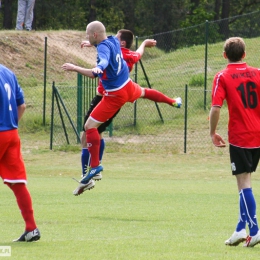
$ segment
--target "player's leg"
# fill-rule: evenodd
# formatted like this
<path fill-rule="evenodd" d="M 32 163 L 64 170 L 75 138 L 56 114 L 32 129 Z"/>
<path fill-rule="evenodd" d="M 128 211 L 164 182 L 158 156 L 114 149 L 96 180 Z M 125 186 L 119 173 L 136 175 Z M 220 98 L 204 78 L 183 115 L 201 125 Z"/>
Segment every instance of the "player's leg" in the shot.
<path fill-rule="evenodd" d="M 24 0 L 20 1 L 18 1 L 17 19 L 16 22 L 16 30 L 23 30 L 23 27 L 25 18 L 26 8 L 27 2 Z"/>
<path fill-rule="evenodd" d="M 238 222 L 236 230 L 233 234 L 225 243 L 227 245 L 237 245 L 242 241 L 246 240 L 244 246 L 253 246 L 260 242 L 260 235 L 256 218 L 256 204 L 251 185 L 251 172 L 255 170 L 257 166 L 259 159 L 259 151 L 253 152 L 252 153 L 253 149 L 244 149 L 236 147 L 230 145 L 230 156 L 232 168 L 232 174 L 236 176 L 240 199 L 239 201 L 240 215 L 241 217 Z M 248 224 L 249 230 L 249 236 L 245 239 L 246 235 L 245 228 L 245 220 Z"/>
<path fill-rule="evenodd" d="M 1 132 L 0 145 L 1 149 L 0 156 L 0 170 L 1 176 L 4 182 L 13 192 L 16 198 L 17 204 L 19 208 L 25 223 L 25 232 L 18 239 L 13 241 L 29 241 L 27 242 L 35 241 L 40 239 L 40 233 L 36 225 L 33 212 L 32 201 L 31 196 L 26 186 L 27 179 L 26 174 L 25 166 L 22 157 L 21 153 L 20 140 L 17 130 L 13 130 L 4 132 L 5 136 Z"/>
<path fill-rule="evenodd" d="M 180 97 L 176 98 L 173 99 L 154 89 L 146 88 L 142 88 L 142 93 L 141 97 L 144 98 L 148 99 L 155 102 L 164 103 L 168 104 L 175 107 L 180 108 L 182 104 L 182 101 Z"/>
<path fill-rule="evenodd" d="M 36 241 L 40 239 L 40 233 L 36 225 L 33 212 L 33 209 L 31 196 L 25 184 L 23 183 L 17 183 L 13 184 L 8 184 L 8 185 L 13 192 L 16 198 L 17 202 L 19 208 L 25 223 L 25 232 L 17 239 L 13 241 L 15 242 L 27 242 Z"/>
<path fill-rule="evenodd" d="M 102 133 L 106 131 L 106 130 L 112 122 L 113 120 L 119 112 L 121 110 L 119 109 L 110 119 L 103 123 L 98 127 L 98 131 L 100 134 L 100 148 L 99 157 L 100 163 L 101 163 L 103 156 L 105 148 L 105 141 L 103 137 Z"/>
<path fill-rule="evenodd" d="M 97 128 L 104 122 L 105 122 L 115 114 L 127 100 L 127 96 L 121 95 L 120 94 L 117 96 L 118 91 L 113 93 L 113 95 L 108 97 L 104 96 L 100 103 L 96 107 L 92 112 L 85 125 L 87 145 L 89 152 L 91 156 L 91 168 L 86 176 L 82 178 L 80 182 L 78 187 L 72 193 L 77 196 L 84 192 L 86 190 L 93 188 L 95 184 L 93 178 L 95 176 L 102 171 L 103 171 L 103 167 L 99 163 L 100 140 L 100 136 Z"/>
<path fill-rule="evenodd" d="M 86 131 L 86 137 L 88 150 L 91 157 L 91 163 L 90 165 L 91 167 L 87 173 L 83 177 L 80 181 L 78 186 L 73 192 L 74 195 L 77 196 L 84 192 L 84 191 L 92 189 L 95 185 L 95 181 L 92 178 L 103 170 L 103 168 L 99 163 L 99 156 L 100 140 L 100 136 L 98 132 L 97 128 L 100 124 L 89 117 L 85 125 Z"/>
<path fill-rule="evenodd" d="M 260 149 L 259 148 L 255 149 L 243 149 L 245 154 L 245 158 L 246 172 L 250 172 L 244 175 L 246 176 L 241 175 L 238 179 L 238 187 L 241 188 L 240 195 L 242 199 L 242 205 L 246 214 L 247 221 L 249 230 L 249 235 L 244 245 L 246 247 L 253 247 L 260 242 L 260 232 L 257 221 L 256 208 L 256 203 L 251 184 L 251 172 L 253 172 L 256 170 L 259 161 L 260 155 Z"/>
<path fill-rule="evenodd" d="M 242 206 L 244 210 L 249 229 L 249 235 L 244 245 L 244 246 L 248 247 L 252 247 L 257 244 L 260 243 L 260 235 L 257 221 L 256 216 L 256 204 L 253 192 L 252 193 L 252 188 L 245 188 L 240 190 L 240 195 L 242 203 Z M 248 172 L 246 175 L 250 175 Z"/>
<path fill-rule="evenodd" d="M 101 101 L 95 108 L 92 112 L 85 125 L 86 133 L 87 146 L 91 155 L 91 166 L 92 170 L 99 166 L 99 161 L 100 139 L 99 133 L 97 128 L 102 124 L 112 118 L 125 103 L 128 97 L 125 94 L 125 90 L 121 91 L 116 91 L 103 97 Z"/>
<path fill-rule="evenodd" d="M 238 185 L 239 193 L 239 217 L 236 229 L 232 235 L 229 239 L 225 241 L 225 244 L 231 246 L 236 246 L 242 242 L 246 240 L 247 236 L 246 229 L 246 223 L 249 218 L 249 216 L 245 206 L 245 200 L 244 193 L 248 194 L 250 193 L 248 193 L 251 188 L 245 188 L 251 186 L 250 179 L 250 174 L 248 173 L 244 173 L 236 175 Z"/>
<path fill-rule="evenodd" d="M 84 119 L 83 132 L 81 136 L 81 144 L 82 148 L 81 157 L 82 175 L 83 177 L 88 172 L 90 165 L 90 154 L 87 147 L 86 136 L 85 130 L 84 126 L 89 116 L 93 110 L 102 99 L 102 96 L 98 95 L 96 95 L 92 100 L 90 104 L 89 110 L 87 112 Z"/>
<path fill-rule="evenodd" d="M 26 30 L 30 31 L 32 29 L 33 15 L 34 15 L 33 11 L 35 3 L 35 0 L 28 0 L 27 2 L 27 6 L 26 10 L 25 17 L 24 25 Z"/>
<path fill-rule="evenodd" d="M 84 130 L 81 134 L 81 144 L 82 148 L 81 153 L 81 162 L 82 174 L 82 178 L 85 175 L 89 168 L 90 162 L 90 156 L 89 152 L 87 148 L 86 139 L 85 131 Z"/>

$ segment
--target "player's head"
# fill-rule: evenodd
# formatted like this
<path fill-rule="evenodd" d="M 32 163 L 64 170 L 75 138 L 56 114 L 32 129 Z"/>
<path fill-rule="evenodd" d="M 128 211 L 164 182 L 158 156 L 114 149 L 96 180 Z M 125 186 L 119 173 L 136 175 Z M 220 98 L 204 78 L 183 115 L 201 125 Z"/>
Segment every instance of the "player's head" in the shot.
<path fill-rule="evenodd" d="M 97 21 L 92 21 L 94 22 L 89 23 L 86 28 L 86 37 L 88 41 L 89 39 L 90 44 L 94 45 L 99 43 L 105 39 L 106 37 L 106 31 L 105 27 L 101 22 Z"/>
<path fill-rule="evenodd" d="M 132 31 L 126 29 L 122 29 L 118 31 L 116 37 L 119 39 L 121 47 L 124 47 L 130 49 L 133 43 L 134 37 L 134 35 Z"/>
<path fill-rule="evenodd" d="M 224 57 L 228 59 L 231 62 L 237 62 L 242 60 L 245 56 L 245 43 L 243 39 L 239 37 L 231 37 L 225 41 L 224 48 Z"/>

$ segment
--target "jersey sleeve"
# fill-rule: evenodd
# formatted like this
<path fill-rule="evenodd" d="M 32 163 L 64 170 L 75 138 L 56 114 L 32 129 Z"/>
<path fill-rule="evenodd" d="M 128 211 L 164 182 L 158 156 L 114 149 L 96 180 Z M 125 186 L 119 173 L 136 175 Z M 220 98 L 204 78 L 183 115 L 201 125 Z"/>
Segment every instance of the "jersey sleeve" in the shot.
<path fill-rule="evenodd" d="M 103 71 L 105 70 L 109 63 L 110 55 L 110 49 L 104 44 L 100 44 L 98 47 L 98 60 L 97 67 L 101 69 Z"/>
<path fill-rule="evenodd" d="M 129 69 L 129 72 L 131 72 L 134 64 L 138 62 L 139 61 L 141 57 L 140 53 L 133 51 L 131 51 L 125 48 L 121 48 L 124 60 L 125 60 Z"/>
<path fill-rule="evenodd" d="M 226 93 L 224 81 L 223 76 L 223 72 L 219 72 L 219 73 L 215 75 L 213 82 L 212 93 L 212 106 L 215 106 L 222 107 L 224 99 L 226 98 Z"/>

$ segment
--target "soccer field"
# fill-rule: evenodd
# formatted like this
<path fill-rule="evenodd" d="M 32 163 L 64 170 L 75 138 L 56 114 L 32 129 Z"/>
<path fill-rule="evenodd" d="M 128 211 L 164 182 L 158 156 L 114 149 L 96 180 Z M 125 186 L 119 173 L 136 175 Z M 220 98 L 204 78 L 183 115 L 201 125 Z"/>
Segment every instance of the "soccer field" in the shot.
<path fill-rule="evenodd" d="M 254 248 L 232 247 L 225 246 L 224 241 L 234 232 L 238 214 L 237 204 L 238 196 L 235 180 L 230 173 L 229 161 L 226 155 L 189 155 L 181 154 L 171 155 L 129 154 L 105 153 L 103 163 L 104 169 L 102 181 L 96 182 L 96 187 L 75 198 L 71 193 L 78 184 L 71 177 L 80 177 L 80 153 L 25 150 L 24 157 L 28 174 L 28 186 L 33 199 L 36 220 L 42 236 L 40 241 L 31 243 L 16 243 L 10 242 L 23 232 L 24 225 L 12 193 L 7 187 L 1 185 L 1 238 L 0 246 L 11 246 L 11 259 L 85 259 L 112 260 L 116 259 L 129 260 L 143 259 L 147 260 L 170 259 L 259 259 L 260 245 Z M 253 177 L 253 187 L 257 202 L 260 203 L 260 176 L 258 171 Z"/>

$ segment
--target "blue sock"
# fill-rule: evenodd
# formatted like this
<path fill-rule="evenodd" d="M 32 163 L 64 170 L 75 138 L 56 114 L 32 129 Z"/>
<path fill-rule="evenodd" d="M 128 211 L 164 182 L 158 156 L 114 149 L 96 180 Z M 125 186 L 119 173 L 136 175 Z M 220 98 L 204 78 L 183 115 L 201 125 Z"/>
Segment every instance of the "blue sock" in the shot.
<path fill-rule="evenodd" d="M 258 230 L 258 226 L 256 216 L 256 205 L 254 197 L 252 190 L 252 188 L 245 188 L 247 189 L 243 189 L 240 191 L 241 203 L 242 207 L 246 217 L 249 229 L 250 236 L 253 236 L 257 234 Z"/>
<path fill-rule="evenodd" d="M 99 157 L 100 163 L 102 160 L 102 159 L 105 147 L 105 142 L 103 138 L 100 140 L 100 146 Z"/>
<path fill-rule="evenodd" d="M 82 148 L 81 160 L 82 168 L 82 175 L 85 175 L 86 174 L 86 170 L 87 168 L 90 164 L 90 154 L 87 148 Z"/>
<path fill-rule="evenodd" d="M 242 200 L 242 196 L 239 196 L 239 217 L 237 226 L 236 230 L 237 232 L 241 231 L 241 230 L 246 228 L 246 215 L 243 209 Z"/>

